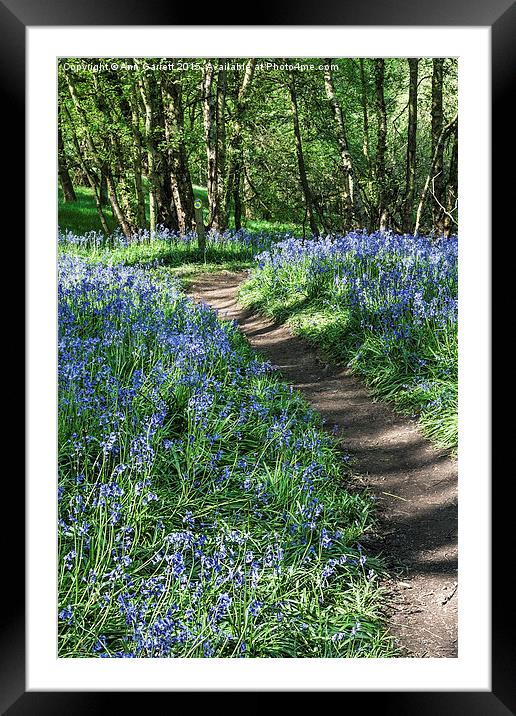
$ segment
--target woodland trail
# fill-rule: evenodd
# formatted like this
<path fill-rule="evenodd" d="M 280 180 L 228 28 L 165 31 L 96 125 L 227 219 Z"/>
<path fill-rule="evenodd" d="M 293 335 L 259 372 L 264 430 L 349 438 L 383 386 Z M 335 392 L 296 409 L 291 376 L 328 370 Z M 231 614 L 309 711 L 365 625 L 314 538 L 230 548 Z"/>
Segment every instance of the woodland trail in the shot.
<path fill-rule="evenodd" d="M 387 611 L 391 632 L 407 657 L 458 657 L 457 624 L 458 599 L 457 592 L 457 462 L 439 450 L 420 434 L 414 421 L 393 411 L 386 403 L 375 402 L 364 383 L 343 366 L 328 364 L 323 356 L 301 339 L 292 335 L 287 328 L 241 307 L 236 298 L 239 286 L 246 277 L 246 272 L 199 275 L 189 287 L 188 294 L 197 301 L 202 301 L 216 309 L 222 319 L 236 320 L 252 346 L 277 367 L 285 380 L 301 392 L 314 409 L 325 418 L 328 429 L 335 430 L 340 447 L 354 459 L 353 468 L 359 483 L 375 495 L 378 509 L 378 523 L 374 532 L 361 541 L 368 551 L 382 554 L 394 576 L 386 585 L 389 591 Z"/>

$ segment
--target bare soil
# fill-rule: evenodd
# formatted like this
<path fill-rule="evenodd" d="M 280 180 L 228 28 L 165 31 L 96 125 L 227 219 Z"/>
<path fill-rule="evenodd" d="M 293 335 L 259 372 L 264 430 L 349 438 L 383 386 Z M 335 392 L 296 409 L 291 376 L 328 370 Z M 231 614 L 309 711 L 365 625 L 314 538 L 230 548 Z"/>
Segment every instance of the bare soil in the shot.
<path fill-rule="evenodd" d="M 240 306 L 236 298 L 239 285 L 246 279 L 246 272 L 222 272 L 215 274 L 202 274 L 195 279 L 188 292 L 195 300 L 204 302 L 216 309 L 222 319 L 236 320 L 252 346 L 278 368 L 284 380 L 293 385 L 324 418 L 328 428 L 335 431 L 341 448 L 353 457 L 353 468 L 359 484 L 375 495 L 378 521 L 374 531 L 361 541 L 371 553 L 383 554 L 392 576 L 386 584 L 389 596 L 385 607 L 391 632 L 406 657 L 458 657 L 457 628 L 457 462 L 443 451 L 438 451 L 418 430 L 416 421 L 396 413 L 384 402 L 376 402 L 363 382 L 345 367 L 327 362 L 325 356 L 290 332 L 288 328 Z"/>

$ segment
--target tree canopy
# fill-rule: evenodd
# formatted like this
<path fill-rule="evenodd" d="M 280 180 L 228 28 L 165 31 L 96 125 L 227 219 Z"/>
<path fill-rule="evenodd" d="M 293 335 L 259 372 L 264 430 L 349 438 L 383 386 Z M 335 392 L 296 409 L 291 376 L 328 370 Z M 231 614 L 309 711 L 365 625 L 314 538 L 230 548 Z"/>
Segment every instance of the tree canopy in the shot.
<path fill-rule="evenodd" d="M 62 58 L 59 63 L 59 175 L 64 201 L 74 201 L 74 185 L 87 185 L 94 194 L 101 225 L 107 233 L 105 213 L 108 206 L 126 236 L 145 226 L 153 231 L 159 224 L 185 233 L 194 226 L 193 185 L 206 187 L 205 225 L 221 231 L 231 226 L 237 229 L 251 219 L 294 223 L 312 234 L 343 233 L 353 229 L 390 229 L 405 233 L 431 233 L 448 235 L 457 232 L 457 61 L 452 58 L 198 58 Z"/>

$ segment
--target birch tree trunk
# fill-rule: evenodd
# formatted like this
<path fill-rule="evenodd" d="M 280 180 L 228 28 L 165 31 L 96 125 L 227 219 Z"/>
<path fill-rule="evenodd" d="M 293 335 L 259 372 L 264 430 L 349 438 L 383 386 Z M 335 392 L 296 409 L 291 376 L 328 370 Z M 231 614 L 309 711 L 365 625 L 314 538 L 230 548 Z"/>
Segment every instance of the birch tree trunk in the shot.
<path fill-rule="evenodd" d="M 170 184 L 180 233 L 185 234 L 192 230 L 195 226 L 194 198 L 186 148 L 184 140 L 184 116 L 182 102 L 181 83 L 176 77 L 172 77 L 166 84 L 165 123 L 166 135 L 170 158 Z"/>
<path fill-rule="evenodd" d="M 256 59 L 249 59 L 247 63 L 242 82 L 237 97 L 235 115 L 235 129 L 232 143 L 233 147 L 232 162 L 228 173 L 231 183 L 231 188 L 233 196 L 235 229 L 237 230 L 241 229 L 242 211 L 242 206 L 241 197 L 243 173 L 244 162 L 243 147 L 243 122 L 246 106 L 246 101 L 253 76 L 256 63 Z M 231 194 L 228 191 L 228 199 Z M 230 203 L 226 199 L 226 204 Z"/>
<path fill-rule="evenodd" d="M 433 225 L 438 234 L 441 234 L 443 230 L 443 214 L 442 207 L 444 200 L 443 192 L 444 184 L 443 170 L 444 164 L 444 143 L 439 141 L 443 127 L 443 72 L 444 58 L 433 58 L 432 87 L 432 100 L 431 119 L 432 149 L 433 165 L 432 188 L 435 199 L 432 209 L 433 221 Z"/>
<path fill-rule="evenodd" d="M 374 60 L 375 90 L 375 103 L 377 118 L 377 138 L 375 178 L 376 182 L 377 200 L 378 204 L 377 213 L 379 224 L 379 228 L 383 231 L 387 229 L 389 220 L 388 211 L 386 204 L 386 151 L 387 129 L 387 118 L 384 94 L 385 66 L 385 60 L 382 58 Z"/>
<path fill-rule="evenodd" d="M 217 229 L 218 210 L 217 209 L 218 196 L 217 185 L 217 156 L 216 99 L 213 86 L 214 76 L 214 66 L 208 61 L 205 65 L 204 69 L 203 84 L 203 117 L 206 143 L 207 161 L 207 191 L 210 214 L 209 226 Z"/>
<path fill-rule="evenodd" d="M 115 216 L 124 234 L 128 239 L 133 235 L 133 229 L 123 212 L 119 204 L 113 177 L 106 161 L 97 148 L 90 133 L 88 119 L 79 99 L 72 76 L 68 73 L 66 76 L 69 90 L 75 109 L 81 118 L 87 144 L 93 158 L 100 170 L 104 172 L 106 176 L 108 196 Z"/>
<path fill-rule="evenodd" d="M 163 87 L 164 78 L 160 78 L 156 85 L 156 118 L 155 122 L 156 128 L 155 138 L 156 146 L 156 165 L 155 169 L 157 184 L 157 223 L 177 231 L 179 228 L 175 204 L 172 192 L 172 186 L 170 178 L 172 173 L 170 151 L 167 141 L 166 116 L 164 95 L 165 91 Z"/>
<path fill-rule="evenodd" d="M 106 175 L 107 187 L 108 194 L 113 211 L 114 214 L 126 238 L 131 238 L 134 232 L 134 230 L 121 207 L 118 199 L 115 184 L 111 172 L 108 171 Z"/>
<path fill-rule="evenodd" d="M 368 85 L 365 70 L 364 58 L 359 58 L 359 65 L 361 84 L 361 96 L 363 120 L 363 131 L 362 152 L 365 160 L 366 172 L 366 177 L 364 182 L 362 182 L 362 194 L 364 210 L 367 214 L 367 218 L 369 223 L 371 222 L 372 210 L 372 197 L 374 189 L 373 182 L 373 177 L 374 171 L 371 159 L 369 136 L 369 120 L 368 97 Z"/>
<path fill-rule="evenodd" d="M 370 148 L 369 139 L 369 119 L 368 108 L 367 85 L 365 74 L 364 59 L 360 58 L 359 63 L 361 82 L 361 87 L 362 91 L 361 94 L 363 117 L 363 154 L 369 169 L 371 166 Z"/>
<path fill-rule="evenodd" d="M 134 83 L 131 90 L 131 129 L 134 142 L 133 160 L 134 183 L 136 198 L 136 219 L 138 228 L 146 228 L 146 221 L 145 200 L 142 177 L 143 173 L 143 158 L 142 139 L 140 131 L 140 112 L 138 98 L 138 93 L 136 83 Z"/>
<path fill-rule="evenodd" d="M 217 153 L 216 168 L 216 191 L 217 195 L 216 208 L 216 228 L 223 232 L 227 227 L 228 212 L 227 212 L 225 187 L 226 175 L 226 121 L 225 117 L 226 111 L 226 102 L 227 74 L 225 69 L 220 69 L 218 73 L 216 100 L 216 138 L 217 144 L 216 149 Z M 226 61 L 222 58 L 222 62 Z"/>
<path fill-rule="evenodd" d="M 104 118 L 105 124 L 102 144 L 103 166 L 106 172 L 106 180 L 110 176 L 111 184 L 111 191 L 108 182 L 107 191 L 114 213 L 125 234 L 130 237 L 138 224 L 133 181 L 127 169 L 127 162 L 134 170 L 133 163 L 134 158 L 132 152 L 127 155 L 122 144 L 119 131 L 120 121 L 112 103 L 106 99 L 105 84 L 101 82 L 98 74 L 93 74 L 94 104 L 99 115 Z M 118 75 L 114 74 L 109 77 L 109 83 L 110 89 L 114 90 L 119 102 L 119 109 L 126 122 L 131 125 L 132 121 L 130 104 L 124 95 Z M 113 197 L 115 197 L 117 208 L 113 205 Z"/>
<path fill-rule="evenodd" d="M 355 211 L 353 171 L 351 155 L 348 146 L 344 119 L 341 107 L 336 97 L 332 73 L 330 68 L 331 64 L 331 58 L 326 58 L 324 61 L 328 69 L 324 71 L 324 79 L 326 95 L 331 106 L 334 118 L 334 126 L 341 159 L 341 164 L 343 176 L 342 189 L 342 201 L 344 209 L 344 222 L 343 227 L 345 231 L 357 227 Z"/>
<path fill-rule="evenodd" d="M 304 198 L 306 214 L 307 215 L 311 231 L 314 236 L 318 235 L 318 229 L 314 214 L 311 192 L 309 187 L 304 159 L 300 129 L 299 120 L 298 106 L 295 85 L 295 77 L 293 71 L 289 71 L 289 91 L 291 103 L 296 151 L 301 186 Z"/>
<path fill-rule="evenodd" d="M 139 87 L 145 110 L 145 143 L 147 151 L 147 171 L 149 202 L 149 214 L 150 232 L 152 236 L 156 232 L 157 220 L 157 177 L 156 166 L 157 160 L 155 142 L 155 106 L 152 88 L 148 75 L 143 73 L 139 83 Z"/>
<path fill-rule="evenodd" d="M 402 224 L 402 228 L 404 232 L 409 233 L 412 226 L 412 216 L 415 193 L 416 161 L 417 137 L 417 98 L 418 68 L 419 60 L 416 58 L 408 58 L 409 70 L 409 89 L 407 143 L 405 193 Z"/>

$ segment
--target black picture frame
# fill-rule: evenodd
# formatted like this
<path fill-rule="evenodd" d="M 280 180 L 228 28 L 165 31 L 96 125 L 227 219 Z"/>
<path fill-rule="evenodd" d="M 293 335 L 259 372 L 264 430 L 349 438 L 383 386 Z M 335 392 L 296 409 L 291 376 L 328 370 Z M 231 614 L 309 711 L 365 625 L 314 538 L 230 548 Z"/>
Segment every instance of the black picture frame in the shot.
<path fill-rule="evenodd" d="M 512 0 L 434 0 L 424 3 L 405 3 L 398 0 L 323 0 L 315 5 L 293 2 L 252 7 L 255 23 L 246 23 L 239 17 L 226 12 L 220 3 L 202 7 L 202 23 L 196 23 L 195 12 L 185 5 L 147 0 L 90 0 L 86 3 L 56 0 L 0 0 L 0 93 L 5 136 L 20 152 L 25 145 L 25 31 L 27 26 L 134 25 L 147 26 L 170 25 L 313 25 L 440 26 L 490 26 L 492 35 L 492 236 L 503 236 L 508 207 L 513 205 L 514 183 L 503 179 L 505 167 L 514 165 L 513 114 L 507 111 L 514 88 L 516 41 L 516 6 Z M 510 636 L 513 613 L 512 592 L 506 585 L 506 567 L 511 565 L 509 549 L 511 542 L 508 527 L 512 524 L 504 485 L 492 480 L 493 526 L 492 530 L 493 580 L 492 607 L 492 692 L 346 692 L 344 709 L 360 701 L 379 713 L 422 716 L 426 714 L 495 716 L 516 713 L 515 648 Z M 10 598 L 1 615 L 0 690 L 0 709 L 11 716 L 55 714 L 120 713 L 128 696 L 133 707 L 155 708 L 160 700 L 159 713 L 174 709 L 173 694 L 146 692 L 25 692 L 25 627 L 23 551 L 21 545 L 15 550 L 5 549 L 3 571 L 5 582 L 4 594 Z M 24 186 L 24 164 L 18 153 L 16 162 L 10 163 L 7 192 L 10 214 L 17 217 L 18 236 L 25 211 L 24 197 L 19 188 Z M 23 505 L 25 500 L 24 483 L 11 479 L 9 505 Z M 492 456 L 503 453 L 502 437 L 493 436 Z M 493 303 L 502 288 L 495 284 L 492 291 Z M 497 462 L 493 458 L 493 476 Z M 195 692 L 198 698 L 206 692 Z M 227 699 L 223 708 L 230 708 Z"/>

